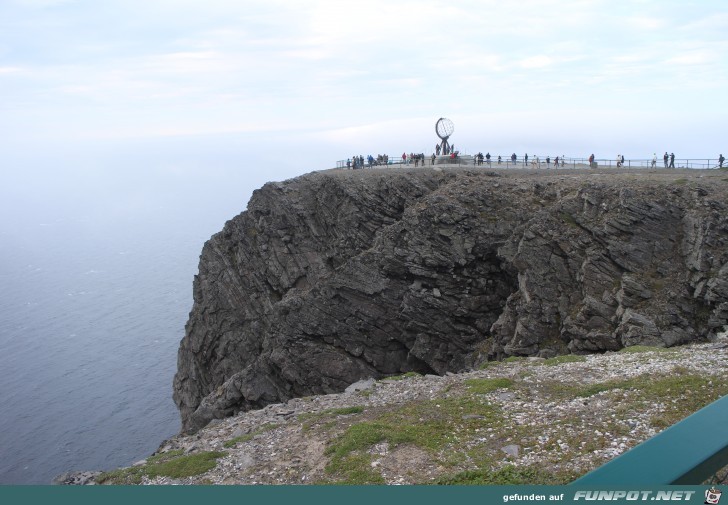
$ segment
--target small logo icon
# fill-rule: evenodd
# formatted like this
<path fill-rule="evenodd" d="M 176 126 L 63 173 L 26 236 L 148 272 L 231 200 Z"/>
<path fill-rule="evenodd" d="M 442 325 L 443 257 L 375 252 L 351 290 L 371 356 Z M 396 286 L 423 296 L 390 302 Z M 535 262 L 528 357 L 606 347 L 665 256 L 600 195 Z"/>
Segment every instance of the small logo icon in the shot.
<path fill-rule="evenodd" d="M 718 505 L 721 497 L 722 491 L 721 491 L 714 487 L 712 487 L 705 491 L 705 504 L 710 505 Z"/>

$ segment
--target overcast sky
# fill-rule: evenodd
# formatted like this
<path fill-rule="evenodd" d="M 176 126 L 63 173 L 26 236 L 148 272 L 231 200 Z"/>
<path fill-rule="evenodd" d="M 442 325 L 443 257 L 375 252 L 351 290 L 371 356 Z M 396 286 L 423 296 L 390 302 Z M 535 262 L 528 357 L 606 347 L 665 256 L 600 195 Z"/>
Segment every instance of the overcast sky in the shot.
<path fill-rule="evenodd" d="M 653 151 L 675 150 L 677 157 L 714 157 L 727 150 L 725 128 L 728 111 L 728 1 L 608 1 L 521 0 L 517 1 L 281 0 L 0 0 L 0 144 L 11 150 L 57 142 L 104 142 L 128 139 L 189 138 L 221 134 L 247 135 L 326 147 L 320 159 L 333 161 L 354 154 L 432 150 L 436 141 L 434 122 L 443 115 L 456 124 L 451 142 L 462 150 L 552 154 L 611 157 L 620 151 L 634 157 L 651 157 Z"/>

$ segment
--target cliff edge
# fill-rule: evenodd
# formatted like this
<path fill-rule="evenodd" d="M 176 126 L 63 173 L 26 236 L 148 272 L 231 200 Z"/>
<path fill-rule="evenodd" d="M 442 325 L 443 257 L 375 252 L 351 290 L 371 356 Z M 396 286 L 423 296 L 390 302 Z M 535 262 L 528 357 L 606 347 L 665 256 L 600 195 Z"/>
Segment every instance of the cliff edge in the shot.
<path fill-rule="evenodd" d="M 308 174 L 282 183 L 269 183 L 254 193 L 247 210 L 230 221 L 204 245 L 194 286 L 194 303 L 179 350 L 173 397 L 181 412 L 183 432 L 195 432 L 213 419 L 297 397 L 338 392 L 360 379 L 412 372 L 437 375 L 469 369 L 479 362 L 511 355 L 550 357 L 558 354 L 602 352 L 635 345 L 670 346 L 713 338 L 728 322 L 728 174 L 721 171 L 671 170 L 594 170 L 491 171 L 474 168 L 335 171 Z"/>

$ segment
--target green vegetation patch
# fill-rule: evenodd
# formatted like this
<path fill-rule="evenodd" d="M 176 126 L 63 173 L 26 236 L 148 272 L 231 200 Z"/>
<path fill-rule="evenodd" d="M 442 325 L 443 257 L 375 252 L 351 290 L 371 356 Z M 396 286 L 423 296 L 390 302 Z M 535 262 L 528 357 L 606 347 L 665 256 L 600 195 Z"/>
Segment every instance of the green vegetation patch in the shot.
<path fill-rule="evenodd" d="M 659 414 L 652 420 L 655 425 L 664 427 L 672 425 L 687 416 L 728 393 L 728 379 L 724 377 L 707 377 L 691 374 L 689 370 L 683 367 L 675 367 L 671 376 L 657 377 L 647 374 L 624 380 L 615 380 L 579 387 L 570 387 L 571 392 L 576 396 L 588 397 L 604 391 L 621 390 L 632 390 L 638 393 L 634 401 L 664 402 L 665 411 Z M 680 401 L 667 401 L 676 399 Z"/>
<path fill-rule="evenodd" d="M 219 458 L 223 457 L 228 453 L 222 452 L 202 452 L 183 456 L 181 450 L 177 450 L 150 457 L 144 465 L 122 469 L 104 473 L 96 479 L 98 483 L 123 485 L 130 484 L 140 484 L 143 476 L 150 478 L 162 476 L 174 478 L 184 478 L 202 474 L 214 468 Z"/>
<path fill-rule="evenodd" d="M 463 436 L 467 437 L 475 434 L 475 430 L 487 425 L 495 425 L 501 422 L 500 408 L 490 404 L 475 396 L 469 395 L 433 400 L 412 402 L 393 411 L 379 415 L 374 419 L 351 425 L 327 447 L 325 453 L 332 457 L 326 468 L 327 473 L 344 479 L 346 483 L 360 482 L 364 478 L 374 483 L 371 459 L 366 451 L 376 444 L 385 442 L 394 447 L 404 444 L 409 444 L 419 447 L 432 453 L 436 453 Z"/>
<path fill-rule="evenodd" d="M 576 396 L 581 397 L 589 397 L 605 391 L 616 390 L 638 390 L 655 399 L 662 397 L 671 392 L 673 397 L 676 391 L 672 388 L 689 388 L 698 386 L 702 382 L 708 382 L 702 378 L 697 376 L 674 376 L 661 378 L 648 375 L 643 375 L 628 379 L 618 379 L 582 386 L 573 387 L 572 389 Z"/>
<path fill-rule="evenodd" d="M 355 485 L 374 484 L 384 484 L 385 482 L 381 474 L 373 469 L 371 465 L 372 461 L 371 455 L 367 454 L 351 454 L 338 458 L 325 468 L 327 474 L 336 474 L 342 476 L 344 479 L 335 483 L 339 484 Z"/>
<path fill-rule="evenodd" d="M 360 406 L 353 406 L 349 407 L 337 408 L 332 409 L 328 409 L 318 412 L 312 412 L 300 414 L 298 417 L 299 421 L 304 421 L 314 419 L 319 419 L 324 417 L 346 415 L 354 414 L 363 412 L 364 408 Z"/>
<path fill-rule="evenodd" d="M 564 363 L 585 362 L 586 358 L 583 356 L 579 355 L 568 354 L 570 355 L 564 355 L 551 358 L 544 360 L 543 364 L 550 366 L 556 366 Z"/>
<path fill-rule="evenodd" d="M 364 411 L 364 408 L 360 406 L 353 406 L 349 407 L 345 407 L 341 408 L 331 409 L 330 413 L 337 416 L 342 415 L 347 415 L 360 413 Z"/>
<path fill-rule="evenodd" d="M 509 363 L 520 362 L 526 360 L 527 358 L 523 356 L 510 356 L 504 360 L 505 363 Z"/>
<path fill-rule="evenodd" d="M 237 444 L 246 442 L 251 440 L 254 436 L 259 433 L 252 432 L 247 434 L 245 434 L 234 438 L 225 442 L 223 445 L 226 448 L 231 448 L 236 446 Z"/>
<path fill-rule="evenodd" d="M 279 425 L 272 423 L 267 423 L 254 431 L 232 439 L 225 442 L 223 445 L 226 448 L 230 448 L 235 446 L 240 443 L 243 443 L 249 441 L 258 435 L 263 433 L 274 429 L 278 427 Z"/>
<path fill-rule="evenodd" d="M 684 374 L 664 378 L 656 381 L 650 381 L 648 377 L 643 378 L 644 384 L 642 390 L 646 399 L 656 398 L 664 402 L 666 410 L 652 418 L 652 423 L 657 426 L 667 427 L 681 420 L 723 396 L 728 395 L 728 377 L 717 377 L 692 375 L 685 369 L 681 372 L 677 366 L 672 372 Z M 668 401 L 673 399 L 678 399 L 678 401 Z"/>
<path fill-rule="evenodd" d="M 465 384 L 471 392 L 478 394 L 486 394 L 498 389 L 510 387 L 513 383 L 512 379 L 504 378 L 487 378 L 483 379 L 469 379 L 464 381 Z"/>
<path fill-rule="evenodd" d="M 483 370 L 494 367 L 498 366 L 502 362 L 498 361 L 486 361 L 482 363 L 478 366 L 478 370 Z"/>
<path fill-rule="evenodd" d="M 451 476 L 442 477 L 435 482 L 440 485 L 565 485 L 575 479 L 576 475 L 565 473 L 553 473 L 536 466 L 517 467 L 508 465 L 496 470 L 485 469 L 464 471 Z"/>
<path fill-rule="evenodd" d="M 303 430 L 306 431 L 310 430 L 315 423 L 327 418 L 362 413 L 365 409 L 360 406 L 352 406 L 350 407 L 328 409 L 318 412 L 303 413 L 298 416 L 298 420 L 303 423 Z M 328 423 L 327 423 L 328 427 L 332 426 Z"/>

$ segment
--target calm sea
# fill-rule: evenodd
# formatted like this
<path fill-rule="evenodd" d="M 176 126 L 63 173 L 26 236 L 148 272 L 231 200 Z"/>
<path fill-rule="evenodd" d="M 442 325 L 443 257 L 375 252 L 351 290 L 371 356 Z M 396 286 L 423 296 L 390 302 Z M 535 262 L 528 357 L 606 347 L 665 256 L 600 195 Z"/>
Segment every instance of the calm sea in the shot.
<path fill-rule="evenodd" d="M 6 226 L 0 234 L 0 380 L 2 387 L 2 412 L 0 416 L 0 480 L 2 484 L 49 483 L 53 477 L 68 470 L 109 469 L 141 459 L 179 429 L 178 413 L 171 399 L 171 385 L 176 363 L 176 351 L 191 304 L 191 287 L 201 247 L 212 231 L 192 222 L 183 223 L 166 211 L 147 216 L 101 220 L 96 217 L 71 216 Z"/>
<path fill-rule="evenodd" d="M 307 171 L 298 163 L 281 163 L 272 169 L 252 161 L 250 144 L 266 147 L 257 140 L 244 145 L 238 138 L 223 137 L 195 142 L 188 139 L 86 148 L 62 146 L 50 155 L 48 148 L 0 152 L 3 181 L 0 185 L 0 467 L 0 484 L 48 484 L 58 474 L 75 470 L 105 470 L 128 465 L 151 454 L 164 439 L 179 432 L 180 418 L 171 398 L 177 350 L 192 303 L 192 285 L 203 243 L 232 217 L 244 210 L 253 190 L 268 180 L 282 180 Z"/>

